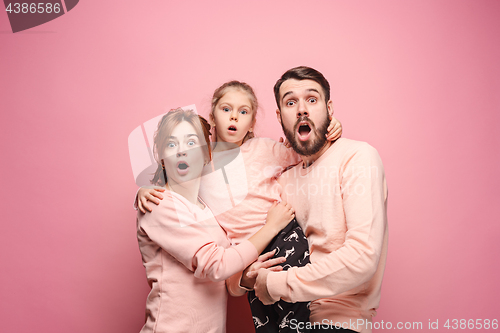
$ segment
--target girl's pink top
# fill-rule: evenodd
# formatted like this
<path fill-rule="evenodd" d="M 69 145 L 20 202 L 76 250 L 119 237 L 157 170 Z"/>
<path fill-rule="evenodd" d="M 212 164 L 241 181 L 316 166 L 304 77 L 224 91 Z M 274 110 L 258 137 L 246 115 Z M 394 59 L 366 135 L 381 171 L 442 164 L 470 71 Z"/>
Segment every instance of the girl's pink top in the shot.
<path fill-rule="evenodd" d="M 226 232 L 231 244 L 239 244 L 253 235 L 265 224 L 268 211 L 275 201 L 281 201 L 280 193 L 281 188 L 276 179 L 287 167 L 295 165 L 301 161 L 300 157 L 291 148 L 287 148 L 282 144 L 268 138 L 254 138 L 247 141 L 236 150 L 213 153 L 213 166 L 202 178 L 200 189 L 200 196 L 207 203 L 219 223 Z"/>
<path fill-rule="evenodd" d="M 295 165 L 301 161 L 299 155 L 290 148 L 286 148 L 283 144 L 267 138 L 254 138 L 247 141 L 238 148 L 232 150 L 214 153 L 212 166 L 202 178 L 200 189 L 200 195 L 208 205 L 214 214 L 218 222 L 226 232 L 232 245 L 240 244 L 253 235 L 265 224 L 268 211 L 275 201 L 281 201 L 281 188 L 276 179 L 287 167 Z M 241 272 L 227 280 L 228 291 L 234 296 L 242 296 L 246 290 L 240 287 Z"/>

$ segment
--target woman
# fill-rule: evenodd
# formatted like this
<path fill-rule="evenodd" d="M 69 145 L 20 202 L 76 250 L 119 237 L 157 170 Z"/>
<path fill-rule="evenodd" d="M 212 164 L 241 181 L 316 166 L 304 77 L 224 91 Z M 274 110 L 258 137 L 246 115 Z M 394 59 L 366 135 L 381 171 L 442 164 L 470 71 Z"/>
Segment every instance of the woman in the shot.
<path fill-rule="evenodd" d="M 147 298 L 146 309 L 146 322 L 141 332 L 225 332 L 227 294 L 224 279 L 242 270 L 255 260 L 268 244 L 294 217 L 292 207 L 284 203 L 274 204 L 268 212 L 266 225 L 252 237 L 234 247 L 230 247 L 226 235 L 213 216 L 210 210 L 198 196 L 202 168 L 211 161 L 211 151 L 208 143 L 210 125 L 201 117 L 189 110 L 176 109 L 169 112 L 161 119 L 154 137 L 154 154 L 158 167 L 152 182 L 165 188 L 164 199 L 154 212 L 146 214 L 138 212 L 137 223 L 138 241 L 151 291 Z M 273 266 L 282 260 L 268 260 L 268 265 Z"/>

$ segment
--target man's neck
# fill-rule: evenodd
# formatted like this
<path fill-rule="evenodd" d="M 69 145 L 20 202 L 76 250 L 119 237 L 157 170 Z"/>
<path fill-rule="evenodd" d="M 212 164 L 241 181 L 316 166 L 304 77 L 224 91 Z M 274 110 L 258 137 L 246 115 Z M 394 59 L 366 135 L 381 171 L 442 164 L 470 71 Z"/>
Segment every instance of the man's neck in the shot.
<path fill-rule="evenodd" d="M 318 152 L 313 155 L 304 156 L 306 155 L 300 155 L 301 158 L 304 164 L 303 163 L 303 168 L 306 168 L 310 166 L 321 156 L 330 148 L 333 143 L 334 142 L 328 141 L 327 141 L 323 147 Z"/>

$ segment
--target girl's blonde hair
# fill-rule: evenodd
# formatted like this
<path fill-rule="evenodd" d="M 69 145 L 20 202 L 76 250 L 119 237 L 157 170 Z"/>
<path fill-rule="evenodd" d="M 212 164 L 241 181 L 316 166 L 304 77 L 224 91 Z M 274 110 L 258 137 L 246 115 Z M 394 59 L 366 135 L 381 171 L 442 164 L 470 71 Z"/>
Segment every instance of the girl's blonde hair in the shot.
<path fill-rule="evenodd" d="M 210 139 L 210 124 L 203 117 L 198 115 L 192 110 L 184 110 L 180 108 L 170 110 L 167 114 L 166 113 L 158 123 L 158 127 L 154 135 L 154 141 L 153 154 L 158 166 L 151 182 L 153 185 L 164 186 L 167 182 L 167 177 L 164 166 L 162 155 L 166 148 L 170 135 L 177 125 L 184 121 L 191 123 L 200 139 L 204 137 L 206 144 L 202 148 L 206 159 L 210 161 L 212 156 L 211 154 Z"/>
<path fill-rule="evenodd" d="M 215 109 L 218 103 L 223 96 L 232 88 L 241 90 L 247 93 L 251 103 L 252 113 L 252 121 L 255 121 L 258 107 L 258 101 L 256 96 L 251 86 L 244 82 L 233 80 L 225 83 L 215 90 L 212 98 L 210 115 L 211 119 L 215 121 Z M 245 136 L 242 142 L 244 142 L 254 137 L 254 133 L 249 131 Z M 217 130 L 214 125 L 214 130 L 215 138 L 217 138 Z"/>

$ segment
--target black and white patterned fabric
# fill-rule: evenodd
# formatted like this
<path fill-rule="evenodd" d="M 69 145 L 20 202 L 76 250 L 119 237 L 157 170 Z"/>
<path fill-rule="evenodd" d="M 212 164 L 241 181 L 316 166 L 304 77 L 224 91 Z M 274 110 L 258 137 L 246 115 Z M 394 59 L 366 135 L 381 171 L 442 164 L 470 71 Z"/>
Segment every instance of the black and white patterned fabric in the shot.
<path fill-rule="evenodd" d="M 298 322 L 308 322 L 310 313 L 309 308 L 309 302 L 289 303 L 281 300 L 271 305 L 264 305 L 255 295 L 253 290 L 248 293 L 248 299 L 252 313 L 255 329 L 257 333 L 272 333 L 299 332 L 297 329 L 291 329 L 290 324 L 290 320 L 294 319 Z M 263 252 L 264 253 L 277 249 L 274 257 L 284 257 L 288 260 L 281 265 L 285 271 L 291 267 L 296 267 L 305 266 L 309 262 L 309 249 L 307 239 L 297 221 L 294 219 L 275 237 Z M 301 329 L 300 333 L 309 333 L 308 329 Z M 291 325 L 295 327 L 298 325 Z"/>

